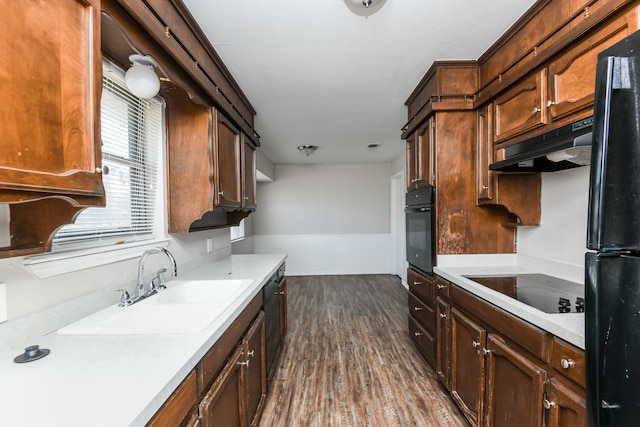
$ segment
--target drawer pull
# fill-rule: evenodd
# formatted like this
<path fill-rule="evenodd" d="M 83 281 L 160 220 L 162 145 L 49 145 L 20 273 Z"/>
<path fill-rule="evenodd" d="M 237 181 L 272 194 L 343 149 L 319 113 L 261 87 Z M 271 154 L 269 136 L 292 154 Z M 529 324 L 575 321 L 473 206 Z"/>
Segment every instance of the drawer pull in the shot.
<path fill-rule="evenodd" d="M 447 317 L 446 314 L 442 313 L 439 314 L 440 318 L 445 319 Z"/>
<path fill-rule="evenodd" d="M 423 310 L 423 308 L 416 306 L 415 308 L 414 306 L 414 311 L 417 311 L 415 312 Z"/>
<path fill-rule="evenodd" d="M 569 369 L 575 366 L 575 362 L 571 359 L 562 358 L 561 361 L 561 365 L 563 369 Z"/>
<path fill-rule="evenodd" d="M 446 285 L 437 284 L 437 289 L 440 290 L 446 288 Z"/>
<path fill-rule="evenodd" d="M 418 332 L 414 332 L 414 336 L 418 337 L 422 335 L 422 333 Z"/>
<path fill-rule="evenodd" d="M 533 114 L 535 114 L 541 112 L 540 108 L 536 107 L 535 106 L 532 110 Z"/>
<path fill-rule="evenodd" d="M 244 362 L 237 362 L 238 365 L 245 366 L 249 367 L 250 363 L 250 361 L 248 360 Z"/>
<path fill-rule="evenodd" d="M 480 343 L 476 341 L 472 341 L 472 345 L 475 349 L 476 348 L 480 346 Z"/>
<path fill-rule="evenodd" d="M 545 409 L 550 409 L 555 406 L 556 406 L 556 403 L 552 401 L 550 401 L 546 399 L 544 399 L 543 404 Z"/>
<path fill-rule="evenodd" d="M 413 284 L 417 286 L 418 285 L 422 285 L 422 282 L 414 281 Z"/>
<path fill-rule="evenodd" d="M 485 348 L 483 348 L 483 354 L 486 355 L 492 352 L 490 351 L 492 350 L 489 350 Z"/>

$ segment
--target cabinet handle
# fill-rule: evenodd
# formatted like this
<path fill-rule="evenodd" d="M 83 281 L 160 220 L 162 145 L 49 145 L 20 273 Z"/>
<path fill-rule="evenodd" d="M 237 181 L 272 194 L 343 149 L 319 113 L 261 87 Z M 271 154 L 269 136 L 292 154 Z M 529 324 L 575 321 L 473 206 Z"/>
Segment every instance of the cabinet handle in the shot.
<path fill-rule="evenodd" d="M 548 107 L 555 105 L 556 105 L 556 102 L 555 102 L 551 100 L 547 100 L 546 105 Z"/>
<path fill-rule="evenodd" d="M 440 290 L 447 287 L 446 286 L 446 285 L 437 284 L 437 289 Z"/>
<path fill-rule="evenodd" d="M 487 354 L 491 353 L 491 351 L 485 348 L 483 348 L 483 355 L 487 355 Z"/>
<path fill-rule="evenodd" d="M 420 332 L 414 332 L 414 336 L 418 337 L 422 335 Z"/>
<path fill-rule="evenodd" d="M 532 110 L 533 113 L 535 114 L 541 111 L 540 108 L 536 107 L 535 106 Z"/>
<path fill-rule="evenodd" d="M 246 366 L 248 368 L 250 364 L 250 361 L 248 360 L 244 362 L 238 362 L 237 361 L 238 365 Z"/>
<path fill-rule="evenodd" d="M 419 285 L 422 285 L 422 282 L 419 282 L 415 281 L 414 280 L 413 285 L 417 285 L 415 286 Z"/>
<path fill-rule="evenodd" d="M 217 194 L 220 194 L 218 195 L 224 197 L 224 191 L 221 191 Z"/>
<path fill-rule="evenodd" d="M 487 185 L 483 185 L 482 188 L 483 191 L 485 191 L 489 189 L 489 187 Z"/>
<path fill-rule="evenodd" d="M 556 403 L 552 401 L 550 401 L 546 399 L 543 400 L 543 405 L 546 410 L 550 409 L 555 406 L 556 406 Z"/>
<path fill-rule="evenodd" d="M 423 308 L 416 306 L 415 308 L 414 306 L 414 311 L 417 311 L 415 312 L 423 310 Z"/>
<path fill-rule="evenodd" d="M 419 181 L 419 179 L 413 179 L 412 178 L 411 183 L 415 183 Z"/>
<path fill-rule="evenodd" d="M 252 350 L 250 351 L 246 354 L 250 357 L 254 357 L 255 351 L 256 350 Z"/>
<path fill-rule="evenodd" d="M 561 365 L 563 369 L 569 369 L 575 366 L 575 364 L 574 360 L 570 359 L 562 358 L 561 361 Z"/>
<path fill-rule="evenodd" d="M 480 343 L 474 340 L 473 342 L 472 340 L 472 345 L 475 349 L 476 348 L 480 346 Z"/>
<path fill-rule="evenodd" d="M 246 195 L 244 198 L 245 201 L 248 201 L 249 199 L 248 195 L 247 197 Z"/>
<path fill-rule="evenodd" d="M 101 166 L 103 167 L 98 167 L 95 169 L 96 173 L 106 175 L 108 175 L 110 170 L 108 166 L 106 165 Z"/>
<path fill-rule="evenodd" d="M 439 314 L 440 318 L 445 319 L 447 317 L 446 314 L 442 313 Z"/>

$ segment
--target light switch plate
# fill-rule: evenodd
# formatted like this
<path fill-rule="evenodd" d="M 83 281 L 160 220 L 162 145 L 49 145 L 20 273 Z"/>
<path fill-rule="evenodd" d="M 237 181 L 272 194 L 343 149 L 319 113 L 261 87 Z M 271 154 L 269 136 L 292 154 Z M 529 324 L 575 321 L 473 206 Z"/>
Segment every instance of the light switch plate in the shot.
<path fill-rule="evenodd" d="M 7 319 L 7 312 L 6 291 L 6 284 L 4 283 L 0 283 L 0 323 L 6 321 Z"/>

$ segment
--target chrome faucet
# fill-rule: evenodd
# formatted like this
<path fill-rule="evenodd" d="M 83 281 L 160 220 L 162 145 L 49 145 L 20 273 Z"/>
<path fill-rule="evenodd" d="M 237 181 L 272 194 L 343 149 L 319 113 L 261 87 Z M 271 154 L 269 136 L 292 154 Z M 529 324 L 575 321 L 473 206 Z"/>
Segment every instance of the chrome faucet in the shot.
<path fill-rule="evenodd" d="M 141 256 L 138 265 L 138 275 L 136 287 L 136 295 L 134 298 L 134 302 L 143 299 L 152 294 L 155 293 L 155 289 L 153 285 L 153 281 L 150 283 L 149 290 L 145 290 L 144 277 L 144 262 L 147 256 L 156 253 L 164 253 L 170 260 L 172 267 L 172 277 L 177 277 L 177 264 L 174 257 L 167 249 L 159 247 L 155 247 L 146 250 Z M 164 273 L 161 269 L 158 273 L 158 277 Z M 159 280 L 163 283 L 165 281 Z"/>

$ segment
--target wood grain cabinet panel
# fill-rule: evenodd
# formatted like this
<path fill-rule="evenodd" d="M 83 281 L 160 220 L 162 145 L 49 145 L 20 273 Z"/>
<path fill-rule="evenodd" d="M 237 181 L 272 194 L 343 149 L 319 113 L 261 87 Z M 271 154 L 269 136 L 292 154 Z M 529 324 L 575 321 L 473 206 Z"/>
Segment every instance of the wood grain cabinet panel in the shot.
<path fill-rule="evenodd" d="M 415 133 L 407 138 L 407 189 L 411 190 L 431 185 L 435 185 L 436 175 L 436 145 L 435 116 L 431 116 L 427 121 L 418 128 Z"/>
<path fill-rule="evenodd" d="M 414 342 L 418 349 L 422 354 L 427 362 L 434 368 L 436 365 L 436 339 L 431 333 L 421 326 L 417 320 L 410 316 L 408 318 L 408 328 L 410 337 Z"/>
<path fill-rule="evenodd" d="M 149 427 L 174 426 L 181 425 L 183 421 L 196 405 L 197 401 L 196 371 L 192 371 L 161 408 L 147 425 Z"/>
<path fill-rule="evenodd" d="M 582 388 L 586 388 L 586 370 L 585 353 L 584 351 L 557 338 L 554 338 L 553 345 L 553 349 L 551 363 L 554 369 L 560 374 L 574 382 Z"/>
<path fill-rule="evenodd" d="M 436 303 L 436 373 L 441 383 L 450 391 L 451 386 L 451 337 L 450 304 L 445 300 L 437 296 Z"/>
<path fill-rule="evenodd" d="M 546 374 L 544 369 L 493 334 L 489 334 L 487 340 L 487 347 L 485 352 L 487 356 L 485 411 L 485 426 L 503 427 L 522 426 L 538 427 L 543 425 L 543 397 Z"/>
<path fill-rule="evenodd" d="M 470 424 L 476 427 L 482 423 L 484 406 L 484 384 L 485 358 L 482 350 L 486 344 L 486 330 L 478 324 L 466 316 L 455 308 L 451 308 L 451 395 L 463 412 Z"/>
<path fill-rule="evenodd" d="M 549 99 L 547 105 L 549 109 L 549 115 L 552 121 L 565 117 L 586 108 L 592 107 L 594 99 L 595 77 L 595 71 L 597 63 L 597 54 L 634 32 L 638 27 L 638 12 L 635 8 L 631 13 L 620 16 L 604 25 L 592 34 L 582 39 L 556 59 L 549 64 Z"/>
<path fill-rule="evenodd" d="M 216 146 L 215 155 L 215 163 L 216 191 L 214 195 L 216 205 L 220 207 L 235 209 L 242 207 L 241 152 L 242 148 L 241 143 L 241 132 L 221 113 L 216 110 L 216 127 L 215 131 L 216 135 L 215 142 Z"/>
<path fill-rule="evenodd" d="M 10 242 L 8 247 L 0 248 L 0 258 L 49 251 L 51 235 L 62 225 L 73 222 L 75 215 L 85 206 L 105 206 L 105 195 L 102 179 L 100 124 L 99 109 L 102 84 L 102 61 L 100 35 L 100 0 L 54 0 L 49 1 L 9 2 L 3 5 L 3 13 L 0 19 L 0 37 L 3 41 L 3 60 L 0 64 L 0 133 L 2 137 L 2 148 L 0 152 L 0 203 L 10 203 Z"/>
<path fill-rule="evenodd" d="M 266 365 L 264 312 L 260 312 L 244 339 L 242 344 L 245 360 L 246 377 L 247 423 L 251 426 L 257 426 L 266 400 L 267 387 L 266 382 Z"/>
<path fill-rule="evenodd" d="M 586 401 L 583 393 L 578 393 L 570 388 L 562 381 L 555 378 L 552 378 L 547 385 L 547 393 L 544 402 L 544 406 L 547 410 L 547 427 L 582 427 L 586 426 Z"/>
<path fill-rule="evenodd" d="M 429 276 L 418 273 L 418 272 L 410 267 L 407 271 L 407 279 L 410 292 L 419 297 L 424 302 L 434 307 L 435 301 L 435 282 L 434 278 Z"/>
<path fill-rule="evenodd" d="M 199 405 L 199 410 L 202 421 L 204 427 L 222 426 L 246 426 L 246 402 L 243 398 L 244 372 L 242 368 L 244 353 L 242 348 L 238 347 L 225 366 L 225 367 Z"/>
<path fill-rule="evenodd" d="M 547 96 L 547 69 L 542 69 L 526 78 L 495 100 L 494 142 L 498 143 L 546 124 L 547 118 L 546 100 Z"/>
<path fill-rule="evenodd" d="M 489 165 L 494 162 L 493 125 L 493 104 L 490 103 L 477 110 L 477 128 L 476 151 L 476 198 L 478 205 L 491 203 L 494 199 L 494 195 L 496 184 L 496 172 L 489 170 Z"/>
<path fill-rule="evenodd" d="M 256 197 L 256 148 L 245 138 L 243 133 L 242 154 L 242 195 L 243 199 L 242 203 L 242 207 L 246 209 L 255 210 L 257 206 Z"/>

